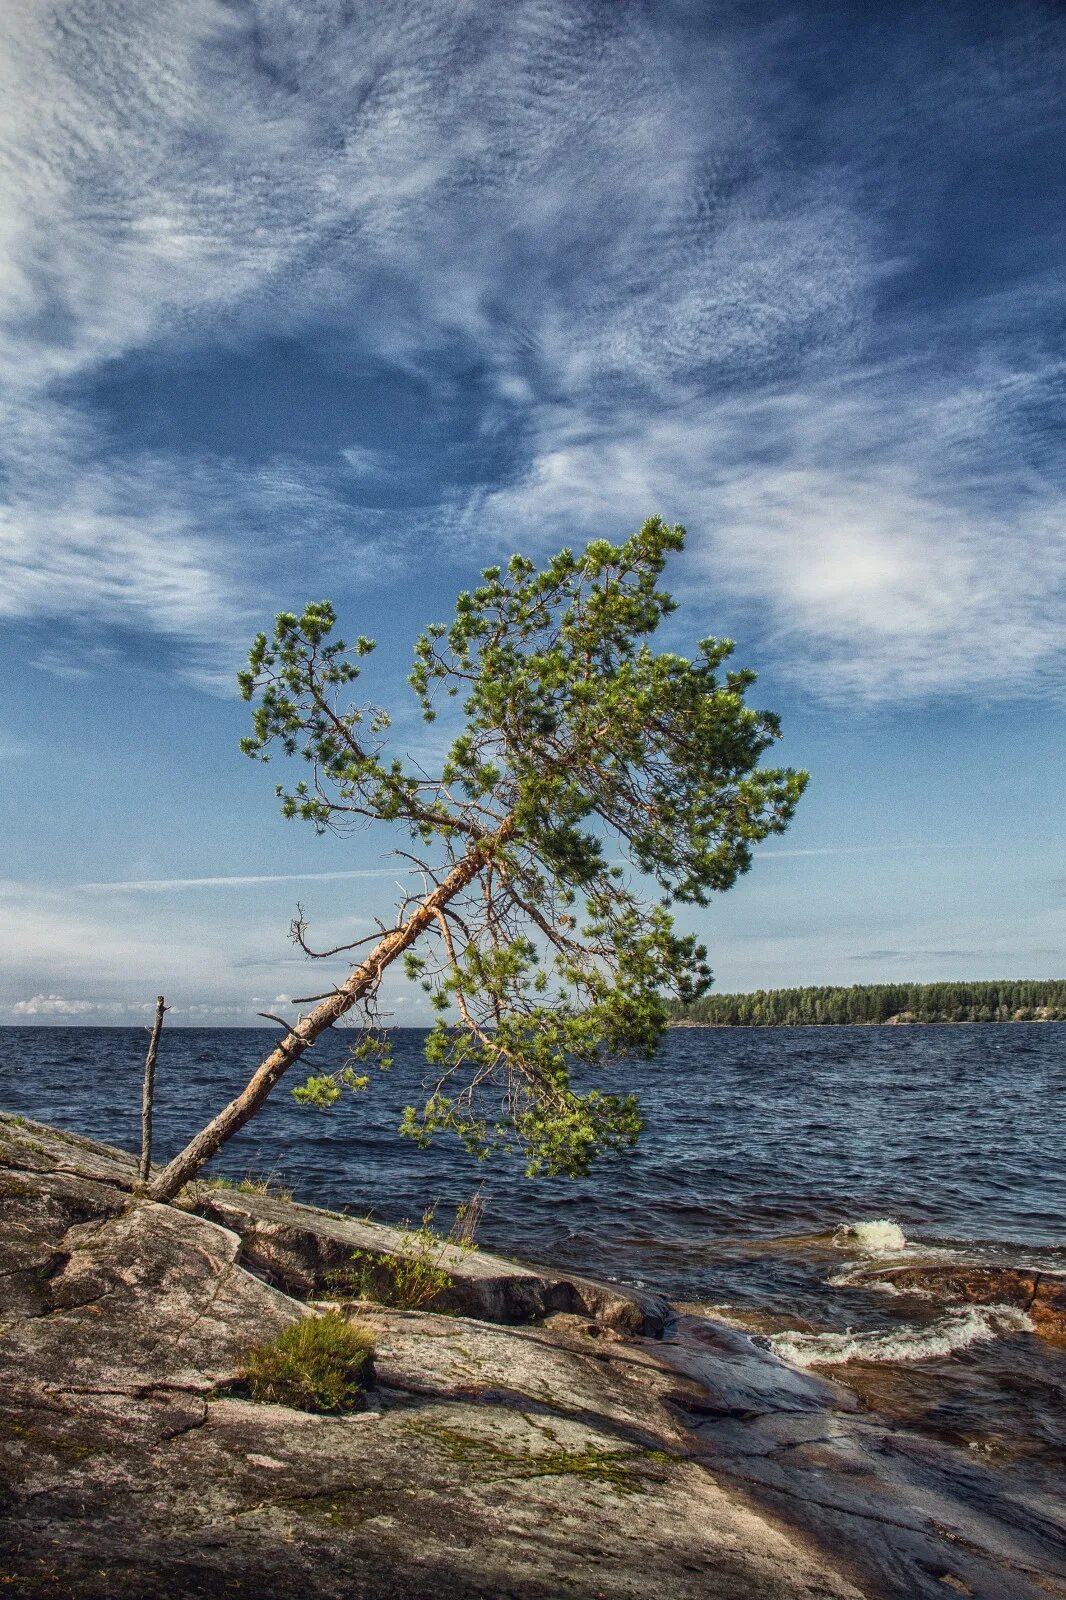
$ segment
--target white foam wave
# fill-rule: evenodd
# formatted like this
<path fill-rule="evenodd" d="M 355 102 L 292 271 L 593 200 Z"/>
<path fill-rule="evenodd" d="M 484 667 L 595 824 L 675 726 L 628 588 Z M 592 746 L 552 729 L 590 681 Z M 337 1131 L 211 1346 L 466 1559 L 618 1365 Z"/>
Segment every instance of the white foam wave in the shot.
<path fill-rule="evenodd" d="M 826 1280 L 829 1286 L 839 1288 L 860 1288 L 866 1292 L 892 1297 L 934 1300 L 943 1298 L 931 1290 L 909 1286 L 904 1290 L 887 1280 L 867 1276 L 870 1267 L 852 1265 L 831 1276 Z M 922 1259 L 923 1263 L 929 1258 L 923 1254 Z"/>
<path fill-rule="evenodd" d="M 841 1225 L 833 1234 L 833 1243 L 836 1248 L 857 1250 L 861 1255 L 873 1255 L 890 1254 L 904 1250 L 907 1246 L 907 1240 L 900 1226 L 890 1219 L 876 1219 Z"/>
<path fill-rule="evenodd" d="M 910 1285 L 903 1290 L 889 1280 L 870 1275 L 882 1268 L 889 1271 L 899 1265 L 929 1266 L 955 1262 L 966 1259 L 955 1251 L 908 1242 L 902 1250 L 891 1252 L 891 1262 L 868 1256 L 857 1262 L 853 1260 L 825 1280 L 832 1287 L 860 1288 L 866 1292 L 926 1299 L 942 1299 L 935 1291 Z"/>
<path fill-rule="evenodd" d="M 1033 1323 L 1026 1313 L 1014 1307 L 996 1305 L 966 1308 L 948 1314 L 926 1326 L 867 1332 L 808 1334 L 788 1332 L 769 1336 L 768 1342 L 778 1356 L 792 1366 L 803 1368 L 819 1365 L 836 1365 L 855 1360 L 882 1362 L 907 1362 L 935 1359 L 972 1344 L 989 1341 L 1008 1333 L 1032 1331 Z"/>

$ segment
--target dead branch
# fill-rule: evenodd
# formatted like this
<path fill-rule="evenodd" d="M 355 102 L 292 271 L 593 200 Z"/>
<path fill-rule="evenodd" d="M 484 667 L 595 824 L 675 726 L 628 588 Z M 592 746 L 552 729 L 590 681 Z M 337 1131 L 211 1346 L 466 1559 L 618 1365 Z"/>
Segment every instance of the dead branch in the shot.
<path fill-rule="evenodd" d="M 157 1054 L 164 1014 L 168 1008 L 161 994 L 156 1001 L 155 1017 L 151 1030 L 144 1071 L 142 1091 L 142 1128 L 141 1151 L 138 1173 L 139 1182 L 146 1183 L 150 1175 L 155 1071 Z"/>

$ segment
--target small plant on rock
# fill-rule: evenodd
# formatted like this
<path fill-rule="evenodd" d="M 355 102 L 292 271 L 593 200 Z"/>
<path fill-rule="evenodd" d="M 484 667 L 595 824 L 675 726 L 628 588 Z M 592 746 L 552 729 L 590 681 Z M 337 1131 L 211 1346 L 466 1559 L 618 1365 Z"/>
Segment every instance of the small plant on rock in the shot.
<path fill-rule="evenodd" d="M 479 1248 L 476 1237 L 484 1214 L 485 1204 L 483 1197 L 483 1186 L 479 1186 L 469 1200 L 456 1205 L 455 1219 L 449 1231 L 449 1242 L 457 1248 L 471 1251 Z"/>
<path fill-rule="evenodd" d="M 334 1286 L 358 1299 L 374 1301 L 380 1304 L 406 1310 L 423 1309 L 453 1285 L 453 1277 L 441 1263 L 448 1245 L 432 1228 L 436 1207 L 429 1207 L 423 1216 L 419 1229 L 404 1228 L 399 1248 L 392 1254 L 380 1255 L 372 1251 L 358 1250 L 351 1255 L 352 1266 L 330 1276 Z"/>
<path fill-rule="evenodd" d="M 279 1181 L 274 1172 L 262 1175 L 247 1172 L 241 1179 L 235 1180 L 219 1174 L 199 1181 L 206 1187 L 219 1190 L 228 1190 L 238 1193 L 272 1198 L 284 1201 L 291 1201 L 294 1193 L 292 1189 Z"/>
<path fill-rule="evenodd" d="M 240 1383 L 254 1401 L 285 1405 L 312 1413 L 341 1414 L 361 1409 L 366 1389 L 372 1382 L 374 1343 L 370 1332 L 347 1321 L 339 1312 L 329 1311 L 319 1316 L 307 1317 L 287 1328 L 274 1339 L 248 1351 L 239 1374 Z"/>

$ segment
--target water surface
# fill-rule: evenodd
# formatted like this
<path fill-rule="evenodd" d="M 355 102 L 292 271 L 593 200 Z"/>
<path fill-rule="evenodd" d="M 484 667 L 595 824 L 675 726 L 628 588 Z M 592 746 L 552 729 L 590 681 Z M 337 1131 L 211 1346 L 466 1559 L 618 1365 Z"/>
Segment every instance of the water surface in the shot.
<path fill-rule="evenodd" d="M 657 1060 L 614 1070 L 609 1086 L 640 1092 L 648 1124 L 637 1151 L 603 1160 L 587 1180 L 525 1180 L 519 1161 L 476 1162 L 446 1137 L 425 1154 L 394 1135 L 401 1108 L 416 1095 L 424 1072 L 421 1030 L 396 1030 L 396 1066 L 374 1080 L 368 1093 L 324 1113 L 296 1105 L 283 1087 L 218 1160 L 218 1171 L 279 1170 L 302 1199 L 334 1207 L 346 1204 L 391 1220 L 418 1214 L 433 1199 L 453 1205 L 483 1181 L 489 1202 L 484 1238 L 502 1248 L 549 1253 L 627 1278 L 651 1275 L 666 1293 L 691 1299 L 720 1293 L 731 1272 L 717 1264 L 724 1241 L 824 1233 L 856 1219 L 890 1217 L 917 1238 L 1001 1241 L 1033 1250 L 1065 1243 L 1066 1166 L 1059 1160 L 1066 1132 L 1066 1023 L 883 1028 L 673 1030 Z M 0 1028 L 0 1101 L 7 1108 L 133 1149 L 139 1138 L 140 1075 L 146 1035 L 138 1028 Z M 157 1077 L 156 1159 L 169 1155 L 240 1087 L 271 1041 L 268 1030 L 178 1029 L 164 1029 Z M 315 1072 L 341 1064 L 346 1035 L 335 1032 L 315 1054 Z"/>

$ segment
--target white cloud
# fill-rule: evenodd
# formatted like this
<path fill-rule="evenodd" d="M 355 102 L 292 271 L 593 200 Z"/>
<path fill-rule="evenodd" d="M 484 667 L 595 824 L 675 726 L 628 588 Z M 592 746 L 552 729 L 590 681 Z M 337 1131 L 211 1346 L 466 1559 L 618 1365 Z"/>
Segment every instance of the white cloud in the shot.
<path fill-rule="evenodd" d="M 59 994 L 39 993 L 27 999 L 0 1004 L 0 1016 L 9 1017 L 13 1026 L 27 1021 L 58 1022 L 77 1020 L 88 1023 L 130 1026 L 137 1020 L 147 1021 L 155 1010 L 155 1003 L 112 999 L 91 1000 L 71 999 Z M 167 1011 L 169 1023 L 241 1022 L 250 1026 L 260 1026 L 260 1001 L 198 1001 L 176 1004 L 168 1003 Z M 271 1004 L 290 1005 L 288 997 L 280 996 Z"/>
<path fill-rule="evenodd" d="M 135 487 L 127 475 L 96 470 L 80 478 L 73 471 L 47 487 L 39 481 L 17 488 L 9 503 L 0 510 L 0 549 L 7 577 L 0 598 L 0 614 L 12 617 L 98 615 L 184 637 L 207 638 L 231 631 L 233 614 L 239 610 L 236 585 L 224 571 L 223 555 L 189 524 L 192 517 L 176 500 L 168 504 L 167 485 L 156 475 L 138 472 Z"/>
<path fill-rule="evenodd" d="M 72 1000 L 58 994 L 38 993 L 28 999 L 0 1005 L 0 1011 L 17 1019 L 27 1017 L 108 1017 L 112 1019 L 145 1016 L 155 1012 L 155 1001 L 126 1001 L 119 999 L 85 1000 Z M 183 1008 L 168 1006 L 168 1011 L 177 1012 Z"/>
<path fill-rule="evenodd" d="M 343 458 L 356 476 L 390 476 L 395 472 L 396 463 L 390 452 L 361 445 L 354 445 L 346 448 L 341 452 Z"/>
<path fill-rule="evenodd" d="M 772 648 L 809 687 L 873 698 L 979 689 L 1002 697 L 1045 684 L 1062 691 L 1066 650 L 1066 489 L 1035 482 L 1020 505 L 995 497 L 985 482 L 985 418 L 1002 416 L 1002 393 L 1020 381 L 1015 375 L 989 379 L 984 390 L 961 397 L 909 372 L 871 372 L 842 388 L 819 380 L 766 399 L 691 402 L 666 419 L 629 413 L 610 428 L 581 432 L 555 416 L 525 477 L 471 505 L 470 525 L 516 541 L 528 527 L 548 529 L 552 537 L 615 534 L 631 528 L 634 507 L 657 510 L 690 526 L 689 598 L 703 599 L 712 622 L 723 601 L 756 607 Z"/>
<path fill-rule="evenodd" d="M 48 403 L 53 420 L 32 451 L 7 445 L 5 490 L 0 501 L 0 554 L 6 578 L 0 592 L 0 617 L 68 619 L 80 630 L 96 620 L 152 631 L 186 643 L 187 665 L 211 686 L 216 678 L 231 687 L 237 648 L 262 617 L 269 592 L 284 584 L 303 560 L 309 543 L 320 541 L 326 551 L 345 514 L 335 496 L 305 467 L 281 461 L 255 471 L 209 461 L 191 464 L 155 455 L 96 460 L 81 430 L 69 441 L 66 419 Z M 38 663 L 46 670 L 68 674 L 106 667 L 114 652 L 92 643 L 62 651 L 50 646 Z"/>
<path fill-rule="evenodd" d="M 55 994 L 37 994 L 29 999 L 18 1001 L 6 1008 L 14 1017 L 41 1016 L 82 1016 L 96 1013 L 109 1008 L 97 1002 L 78 1000 L 70 1000 Z"/>
<path fill-rule="evenodd" d="M 193 1003 L 182 1007 L 174 1008 L 176 1013 L 192 1019 L 245 1017 L 249 1015 L 249 1008 L 239 1003 L 214 1004 Z"/>
<path fill-rule="evenodd" d="M 287 931 L 292 908 L 287 891 L 271 892 L 272 879 L 266 879 L 259 903 L 226 895 L 215 901 L 209 917 L 198 898 L 85 896 L 78 885 L 44 886 L 14 881 L 0 882 L 0 1014 L 18 1018 L 67 1015 L 119 1021 L 151 1012 L 156 994 L 164 992 L 175 1016 L 192 1017 L 191 1007 L 222 1007 L 221 1011 L 194 1014 L 240 1015 L 254 1021 L 258 1006 L 245 998 L 248 983 L 297 986 L 300 995 L 324 989 L 345 976 L 347 960 L 317 963 L 293 954 Z M 314 906 L 313 934 L 324 947 L 339 944 L 372 926 L 359 905 L 352 915 L 343 892 L 334 903 Z M 394 895 L 388 885 L 380 909 L 386 916 Z"/>
<path fill-rule="evenodd" d="M 80 883 L 73 887 L 78 891 L 104 892 L 159 893 L 207 888 L 250 888 L 281 883 L 295 883 L 309 881 L 336 881 L 401 877 L 410 875 L 414 869 L 398 867 L 357 869 L 322 872 L 167 879 L 115 880 Z"/>
<path fill-rule="evenodd" d="M 530 398 L 529 364 L 560 382 L 624 369 L 674 382 L 678 364 L 702 360 L 728 338 L 745 357 L 789 338 L 795 272 L 810 286 L 814 318 L 834 317 L 850 273 L 846 249 L 829 242 L 850 224 L 809 192 L 790 219 L 771 220 L 772 199 L 753 196 L 708 240 L 697 225 L 714 187 L 695 149 L 717 130 L 721 154 L 753 151 L 755 123 L 739 111 L 746 85 L 728 49 L 716 51 L 714 128 L 680 135 L 690 94 L 660 41 L 633 13 L 615 23 L 589 4 L 492 15 L 388 3 L 346 28 L 327 5 L 267 11 L 253 22 L 214 0 L 192 0 L 172 14 L 142 0 L 117 14 L 101 0 L 89 0 L 57 27 L 47 6 L 10 11 L 0 25 L 0 105 L 8 159 L 0 160 L 1 368 L 9 409 L 2 435 L 7 486 L 0 532 L 7 616 L 94 616 L 209 642 L 242 626 L 235 615 L 270 563 L 249 570 L 246 542 L 226 539 L 235 498 L 261 508 L 268 487 L 216 464 L 234 485 L 229 505 L 209 471 L 189 475 L 187 462 L 117 458 L 69 387 L 110 360 L 160 339 L 210 334 L 221 316 L 282 330 L 323 312 L 350 319 L 384 357 L 417 368 L 461 338 L 476 347 L 508 405 Z M 558 267 L 556 238 L 592 253 L 583 298 L 563 311 L 546 287 Z M 632 273 L 654 219 L 659 274 L 636 289 Z M 382 453 L 352 446 L 347 464 L 359 474 L 382 470 Z M 313 515 L 314 487 L 296 473 L 301 517 Z M 261 552 L 269 515 L 254 530 Z"/>

